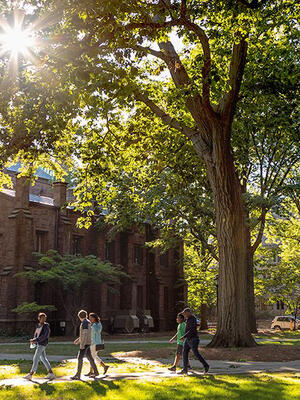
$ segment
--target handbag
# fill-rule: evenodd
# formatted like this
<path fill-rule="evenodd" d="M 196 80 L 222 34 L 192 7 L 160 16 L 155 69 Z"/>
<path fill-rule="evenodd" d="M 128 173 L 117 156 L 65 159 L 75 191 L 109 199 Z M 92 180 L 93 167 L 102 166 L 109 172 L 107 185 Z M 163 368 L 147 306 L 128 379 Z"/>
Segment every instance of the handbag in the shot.
<path fill-rule="evenodd" d="M 104 343 L 100 344 L 97 344 L 96 347 L 96 351 L 103 350 L 104 350 Z"/>

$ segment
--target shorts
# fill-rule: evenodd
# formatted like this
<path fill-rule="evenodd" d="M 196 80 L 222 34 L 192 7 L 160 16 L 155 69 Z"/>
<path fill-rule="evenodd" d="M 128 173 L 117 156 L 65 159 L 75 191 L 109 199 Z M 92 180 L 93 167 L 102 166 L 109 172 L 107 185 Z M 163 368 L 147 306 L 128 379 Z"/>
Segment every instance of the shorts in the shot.
<path fill-rule="evenodd" d="M 176 354 L 178 355 L 182 355 L 183 349 L 183 345 L 181 344 L 177 344 Z"/>

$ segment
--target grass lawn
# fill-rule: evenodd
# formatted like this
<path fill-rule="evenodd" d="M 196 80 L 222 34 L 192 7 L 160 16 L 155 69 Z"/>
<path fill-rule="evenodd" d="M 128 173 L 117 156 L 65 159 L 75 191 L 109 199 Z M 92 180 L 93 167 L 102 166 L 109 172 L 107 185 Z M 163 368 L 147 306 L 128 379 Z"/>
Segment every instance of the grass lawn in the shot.
<path fill-rule="evenodd" d="M 27 386 L 0 388 L 0 400 L 80 400 L 84 399 L 95 400 L 130 400 L 134 399 L 139 400 L 219 400 L 223 399 L 258 400 L 295 400 L 300 398 L 300 379 L 290 374 L 260 374 L 256 375 L 223 376 L 191 377 L 159 378 L 148 380 L 130 380 L 85 382 L 76 382 Z"/>
<path fill-rule="evenodd" d="M 282 341 L 281 338 L 276 338 L 279 340 L 274 341 L 274 339 L 271 341 L 267 339 L 263 341 L 260 341 L 259 344 L 276 345 L 283 345 L 296 346 L 300 346 L 300 339 L 298 340 L 292 339 L 294 340 L 287 340 Z"/>
<path fill-rule="evenodd" d="M 145 351 L 153 349 L 170 349 L 170 355 L 174 355 L 176 345 L 168 343 L 111 343 L 107 344 L 106 342 L 104 351 L 101 351 L 101 356 L 108 356 L 113 353 L 120 352 L 126 352 L 134 350 L 141 351 Z M 71 344 L 53 344 L 49 343 L 47 350 L 47 355 L 61 355 L 72 356 L 76 357 L 78 350 L 78 346 Z M 8 345 L 0 344 L 0 353 L 11 354 L 33 354 L 35 351 L 29 348 L 29 343 L 20 344 Z"/>
<path fill-rule="evenodd" d="M 262 334 L 254 335 L 255 339 L 263 339 L 267 338 L 272 339 L 280 339 L 278 338 L 285 339 L 299 339 L 300 341 L 300 330 L 293 331 L 287 330 L 282 331 L 278 330 L 271 331 L 267 331 L 269 332 Z"/>
<path fill-rule="evenodd" d="M 11 360 L 0 360 L 0 379 L 6 379 L 23 377 L 25 375 L 29 372 L 32 365 L 32 361 L 23 360 L 19 360 L 15 361 Z M 119 360 L 115 360 L 114 362 L 105 363 L 110 366 L 110 371 L 113 373 L 119 373 L 142 372 L 157 370 L 162 368 L 158 365 L 151 365 L 127 363 Z M 66 376 L 70 376 L 74 375 L 76 371 L 77 363 L 75 362 L 51 362 L 52 368 L 56 376 L 61 377 Z M 44 377 L 47 373 L 44 366 L 40 362 L 39 364 L 36 376 L 39 377 Z M 83 373 L 86 373 L 89 369 L 88 362 L 84 360 Z M 99 367 L 99 372 L 101 372 L 103 368 Z"/>

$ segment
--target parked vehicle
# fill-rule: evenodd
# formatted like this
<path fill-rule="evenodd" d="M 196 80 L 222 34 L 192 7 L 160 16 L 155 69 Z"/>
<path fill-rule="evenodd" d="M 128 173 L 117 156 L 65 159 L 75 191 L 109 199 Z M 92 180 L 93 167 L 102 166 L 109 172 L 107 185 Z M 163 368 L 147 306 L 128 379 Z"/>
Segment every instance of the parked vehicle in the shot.
<path fill-rule="evenodd" d="M 276 316 L 273 320 L 271 324 L 271 329 L 293 329 L 293 328 L 295 321 L 295 317 L 293 316 L 288 315 L 286 316 Z M 295 327 L 296 329 L 300 329 L 300 319 L 297 318 L 296 321 Z"/>

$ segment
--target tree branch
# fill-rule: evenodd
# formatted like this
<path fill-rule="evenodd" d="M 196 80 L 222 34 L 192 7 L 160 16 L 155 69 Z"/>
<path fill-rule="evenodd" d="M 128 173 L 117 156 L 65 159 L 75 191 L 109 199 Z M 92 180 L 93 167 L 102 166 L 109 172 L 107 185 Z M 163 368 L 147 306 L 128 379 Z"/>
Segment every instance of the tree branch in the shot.
<path fill-rule="evenodd" d="M 265 226 L 266 217 L 267 211 L 265 208 L 262 208 L 262 212 L 260 218 L 260 226 L 258 234 L 254 243 L 251 247 L 251 251 L 253 255 L 255 252 L 262 240 L 264 230 Z"/>
<path fill-rule="evenodd" d="M 217 261 L 219 261 L 219 258 L 216 253 L 214 247 L 207 242 L 202 234 L 198 232 L 196 232 L 192 229 L 191 228 L 191 233 L 192 233 L 194 237 L 200 241 L 202 246 L 206 249 L 207 249 L 211 256 Z"/>
<path fill-rule="evenodd" d="M 209 105 L 210 96 L 210 92 L 209 75 L 211 68 L 211 55 L 209 41 L 207 36 L 202 28 L 187 18 L 186 19 L 185 12 L 182 16 L 183 25 L 191 31 L 194 32 L 200 41 L 202 48 L 204 56 L 204 63 L 202 69 L 202 73 L 203 87 L 202 92 L 203 100 L 204 104 Z M 186 8 L 185 11 L 186 13 Z"/>
<path fill-rule="evenodd" d="M 229 91 L 225 93 L 220 102 L 218 108 L 220 110 L 225 126 L 229 127 L 232 121 L 236 107 L 237 102 L 241 84 L 243 76 L 244 68 L 246 63 L 247 49 L 248 45 L 245 37 L 243 37 L 238 44 L 233 44 L 232 54 L 229 71 L 229 78 L 228 82 L 230 87 Z"/>
<path fill-rule="evenodd" d="M 153 56 L 161 59 L 167 63 L 168 61 L 167 57 L 166 56 L 163 52 L 155 50 L 149 47 L 145 47 L 140 45 L 137 45 L 133 46 L 128 46 L 134 50 L 140 51 L 148 54 L 153 55 Z"/>
<path fill-rule="evenodd" d="M 163 110 L 156 105 L 154 101 L 149 98 L 149 97 L 142 93 L 135 90 L 134 95 L 134 96 L 136 100 L 141 101 L 149 107 L 153 113 L 157 115 L 162 121 L 165 124 L 179 131 L 184 133 L 188 138 L 190 138 L 197 133 L 196 130 L 189 127 L 181 123 L 174 118 L 173 118 Z"/>

